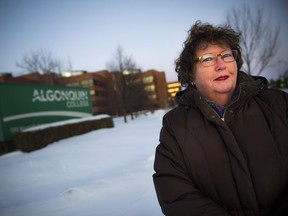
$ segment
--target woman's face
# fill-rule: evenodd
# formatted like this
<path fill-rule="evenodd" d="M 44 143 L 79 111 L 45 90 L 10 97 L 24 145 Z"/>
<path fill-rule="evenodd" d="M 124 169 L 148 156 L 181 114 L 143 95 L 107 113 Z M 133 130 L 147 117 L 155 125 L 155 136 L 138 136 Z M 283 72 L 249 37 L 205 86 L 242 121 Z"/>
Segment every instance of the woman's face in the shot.
<path fill-rule="evenodd" d="M 236 87 L 237 75 L 237 65 L 236 61 L 229 62 L 225 62 L 220 56 L 218 56 L 214 65 L 208 66 L 203 65 L 199 60 L 196 64 L 195 78 L 194 82 L 199 92 L 205 97 L 209 100 L 216 102 L 218 102 L 219 98 L 228 98 L 227 102 L 229 102 Z M 228 56 L 230 49 L 226 46 L 222 46 L 214 44 L 208 44 L 208 46 L 196 52 L 196 56 L 200 57 L 206 54 L 214 54 L 216 55 L 228 51 Z"/>

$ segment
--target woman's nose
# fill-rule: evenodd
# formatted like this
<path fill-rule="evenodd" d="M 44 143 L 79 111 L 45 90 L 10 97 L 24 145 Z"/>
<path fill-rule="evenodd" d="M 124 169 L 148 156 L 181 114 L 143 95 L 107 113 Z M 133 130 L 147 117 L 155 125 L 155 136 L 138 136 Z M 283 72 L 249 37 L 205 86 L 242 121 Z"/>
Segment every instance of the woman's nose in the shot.
<path fill-rule="evenodd" d="M 225 62 L 222 58 L 221 56 L 217 56 L 216 61 L 216 65 L 215 66 L 217 71 L 221 69 L 224 69 L 226 66 Z"/>

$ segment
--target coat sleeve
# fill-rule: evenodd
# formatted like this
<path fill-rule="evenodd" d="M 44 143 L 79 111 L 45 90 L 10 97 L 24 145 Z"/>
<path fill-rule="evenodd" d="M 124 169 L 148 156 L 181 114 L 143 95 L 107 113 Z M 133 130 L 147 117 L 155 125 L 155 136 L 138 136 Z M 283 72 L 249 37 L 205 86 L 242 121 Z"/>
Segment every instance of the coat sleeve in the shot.
<path fill-rule="evenodd" d="M 215 216 L 217 215 L 226 216 L 230 215 L 226 211 L 215 202 L 204 195 L 194 184 L 187 171 L 181 150 L 172 132 L 169 122 L 165 116 L 163 119 L 163 126 L 160 133 L 160 143 L 156 149 L 154 165 L 155 173 L 153 179 L 159 203 L 164 214 L 168 216 L 198 216 L 196 215 Z"/>
<path fill-rule="evenodd" d="M 272 211 L 271 216 L 279 216 L 288 215 L 288 183 L 287 181 L 286 188 L 274 205 L 274 207 Z M 288 125 L 288 93 L 284 92 L 283 91 L 284 98 L 283 103 L 276 102 L 272 103 L 276 106 L 281 107 L 279 108 L 284 109 L 283 112 L 281 110 L 280 113 L 284 113 L 286 114 L 286 121 Z"/>

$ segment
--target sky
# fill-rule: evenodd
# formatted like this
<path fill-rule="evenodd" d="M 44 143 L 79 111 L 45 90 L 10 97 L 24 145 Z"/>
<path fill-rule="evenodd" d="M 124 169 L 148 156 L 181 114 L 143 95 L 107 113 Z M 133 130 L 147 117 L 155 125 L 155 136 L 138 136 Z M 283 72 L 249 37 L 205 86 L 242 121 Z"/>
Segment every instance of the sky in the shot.
<path fill-rule="evenodd" d="M 124 124 L 123 118 L 114 118 L 114 128 L 96 130 L 85 134 L 64 139 L 49 145 L 39 150 L 28 153 L 17 151 L 0 156 L 0 216 L 20 216 L 24 215 L 35 216 L 108 216 L 161 216 L 162 214 L 157 200 L 152 178 L 154 172 L 153 167 L 155 150 L 158 143 L 162 118 L 166 111 L 160 110 L 141 116 Z"/>
<path fill-rule="evenodd" d="M 193 0 L 84 0 L 0 0 L 0 72 L 11 72 L 15 76 L 27 72 L 16 66 L 16 61 L 21 61 L 25 54 L 42 49 L 48 50 L 54 54 L 55 58 L 61 59 L 67 66 L 70 61 L 72 70 L 84 70 L 91 72 L 107 69 L 107 63 L 111 61 L 118 46 L 121 46 L 126 56 L 131 56 L 139 68 L 143 71 L 153 69 L 166 72 L 166 81 L 177 81 L 174 62 L 178 57 L 182 49 L 182 45 L 187 36 L 187 32 L 197 20 L 214 24 L 221 24 L 225 22 L 227 13 L 233 8 L 243 6 L 246 2 L 251 8 L 264 4 L 270 19 L 281 26 L 280 47 L 278 61 L 286 61 L 287 67 L 288 46 L 286 42 L 288 34 L 287 25 L 287 3 L 283 0 L 240 0 L 207 0 L 203 1 Z M 269 69 L 279 71 L 286 65 L 282 64 Z"/>

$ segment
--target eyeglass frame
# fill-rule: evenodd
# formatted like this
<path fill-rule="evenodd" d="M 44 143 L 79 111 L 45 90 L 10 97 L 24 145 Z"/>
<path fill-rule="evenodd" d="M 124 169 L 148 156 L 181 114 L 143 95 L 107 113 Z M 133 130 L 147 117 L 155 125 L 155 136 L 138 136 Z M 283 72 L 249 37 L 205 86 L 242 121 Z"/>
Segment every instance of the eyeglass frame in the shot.
<path fill-rule="evenodd" d="M 237 60 L 238 56 L 238 51 L 233 49 L 234 50 L 225 50 L 220 53 L 216 54 L 211 53 L 207 53 L 201 56 L 197 57 L 195 61 L 198 62 L 205 67 L 209 67 L 215 65 L 217 61 L 218 57 L 222 57 L 220 58 L 226 63 L 230 63 Z M 203 61 L 201 61 L 203 57 L 204 56 L 208 54 L 212 55 L 217 58 L 214 58 L 216 59 L 211 60 L 212 65 L 203 65 Z M 229 52 L 227 51 L 231 51 L 231 52 L 233 59 L 234 60 L 229 61 L 225 61 L 225 57 L 224 59 L 223 56 L 225 53 L 225 52 Z"/>

